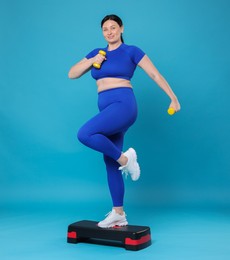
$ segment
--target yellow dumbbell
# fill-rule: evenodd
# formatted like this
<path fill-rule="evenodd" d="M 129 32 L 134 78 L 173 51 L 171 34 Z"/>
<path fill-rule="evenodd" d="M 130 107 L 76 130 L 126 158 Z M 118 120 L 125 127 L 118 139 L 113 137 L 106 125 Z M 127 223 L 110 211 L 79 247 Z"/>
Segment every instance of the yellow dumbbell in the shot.
<path fill-rule="evenodd" d="M 176 111 L 172 108 L 170 107 L 167 112 L 168 112 L 169 115 L 171 115 L 175 114 Z"/>
<path fill-rule="evenodd" d="M 98 69 L 100 69 L 101 65 L 100 63 L 94 62 L 93 64 L 93 68 L 94 67 Z M 100 54 L 104 56 L 106 56 L 106 52 L 102 50 L 100 50 L 99 53 Z"/>

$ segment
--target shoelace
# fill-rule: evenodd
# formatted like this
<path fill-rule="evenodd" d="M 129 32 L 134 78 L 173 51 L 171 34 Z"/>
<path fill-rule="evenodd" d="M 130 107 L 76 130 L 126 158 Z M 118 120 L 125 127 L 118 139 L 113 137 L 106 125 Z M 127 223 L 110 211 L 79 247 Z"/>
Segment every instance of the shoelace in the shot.
<path fill-rule="evenodd" d="M 112 212 L 111 210 L 110 212 L 108 212 L 105 216 L 107 220 L 110 216 L 111 216 Z"/>
<path fill-rule="evenodd" d="M 122 175 L 125 174 L 126 179 L 129 173 L 128 170 L 126 166 L 120 166 L 122 167 L 118 167 L 120 168 L 118 169 L 122 171 Z"/>

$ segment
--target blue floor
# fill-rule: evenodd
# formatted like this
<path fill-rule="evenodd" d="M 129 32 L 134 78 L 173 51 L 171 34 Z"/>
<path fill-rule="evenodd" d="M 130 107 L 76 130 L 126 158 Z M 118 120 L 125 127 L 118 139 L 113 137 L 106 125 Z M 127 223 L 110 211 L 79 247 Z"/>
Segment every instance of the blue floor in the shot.
<path fill-rule="evenodd" d="M 68 224 L 84 219 L 97 220 L 99 215 L 104 214 L 101 209 L 93 208 L 93 212 L 89 212 L 89 209 L 78 207 L 74 208 L 70 205 L 47 205 L 44 207 L 38 204 L 36 205 L 5 205 L 1 211 L 0 234 L 1 239 L 0 254 L 0 259 L 5 260 L 21 259 L 24 260 L 30 259 L 35 260 L 70 259 L 126 259 L 183 260 L 194 260 L 198 259 L 221 260 L 229 259 L 230 253 L 230 212 L 225 209 L 201 209 L 169 208 L 157 208 L 145 209 L 147 208 L 130 209 L 128 220 L 135 224 L 147 225 L 151 227 L 152 239 L 152 245 L 145 249 L 138 251 L 129 251 L 119 247 L 81 243 L 79 244 L 68 244 L 66 241 L 67 228 Z M 142 223 L 137 219 L 141 217 Z"/>

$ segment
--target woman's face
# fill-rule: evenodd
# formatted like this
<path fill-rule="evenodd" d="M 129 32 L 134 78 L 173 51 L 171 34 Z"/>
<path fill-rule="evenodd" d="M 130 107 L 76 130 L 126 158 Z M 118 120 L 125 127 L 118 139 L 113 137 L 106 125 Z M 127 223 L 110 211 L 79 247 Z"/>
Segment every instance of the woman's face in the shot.
<path fill-rule="evenodd" d="M 123 33 L 123 25 L 121 28 L 118 23 L 112 20 L 108 20 L 103 24 L 102 29 L 103 35 L 106 41 L 110 44 L 121 42 L 121 33 Z"/>

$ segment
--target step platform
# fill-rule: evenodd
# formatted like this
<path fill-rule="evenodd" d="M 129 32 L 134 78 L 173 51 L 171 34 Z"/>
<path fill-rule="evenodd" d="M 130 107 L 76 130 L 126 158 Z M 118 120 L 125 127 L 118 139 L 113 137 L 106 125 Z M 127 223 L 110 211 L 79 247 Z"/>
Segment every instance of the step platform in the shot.
<path fill-rule="evenodd" d="M 122 246 L 127 250 L 131 250 L 135 251 L 143 249 L 151 245 L 151 237 L 150 228 L 146 226 L 126 225 L 128 226 L 120 227 L 116 226 L 111 228 L 106 228 L 106 229 L 98 227 L 96 221 L 82 220 L 69 225 L 68 227 L 67 240 L 68 243 L 77 243 L 81 242 L 99 244 L 117 246 Z"/>

